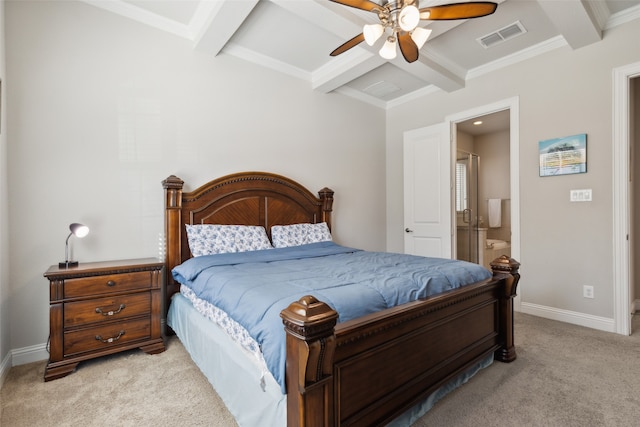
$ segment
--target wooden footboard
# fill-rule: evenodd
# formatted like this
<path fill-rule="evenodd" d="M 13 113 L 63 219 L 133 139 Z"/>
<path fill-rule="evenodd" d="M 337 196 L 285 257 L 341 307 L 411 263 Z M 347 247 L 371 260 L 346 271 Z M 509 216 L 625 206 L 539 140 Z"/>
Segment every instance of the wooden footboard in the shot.
<path fill-rule="evenodd" d="M 492 262 L 493 279 L 336 325 L 337 313 L 327 305 L 310 296 L 293 303 L 281 313 L 287 334 L 287 382 L 288 426 L 373 426 L 387 423 L 425 398 L 439 387 L 492 353 L 498 361 L 511 362 L 516 358 L 513 336 L 513 300 L 519 279 L 519 264 L 514 260 L 504 256 Z"/>

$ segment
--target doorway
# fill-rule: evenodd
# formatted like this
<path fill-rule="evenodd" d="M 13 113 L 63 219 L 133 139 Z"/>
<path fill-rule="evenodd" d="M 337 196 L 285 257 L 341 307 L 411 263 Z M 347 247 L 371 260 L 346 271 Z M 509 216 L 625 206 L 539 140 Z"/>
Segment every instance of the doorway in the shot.
<path fill-rule="evenodd" d="M 639 106 L 634 107 L 634 99 L 637 100 L 638 84 L 640 76 L 640 62 L 614 69 L 613 111 L 613 152 L 614 162 L 613 173 L 614 189 L 613 193 L 614 207 L 614 221 L 613 245 L 614 273 L 613 277 L 614 289 L 614 332 L 624 335 L 630 335 L 632 330 L 632 315 L 636 308 L 634 278 L 633 263 L 633 245 L 638 239 L 638 232 L 634 230 L 633 221 L 638 215 L 633 208 L 633 179 L 629 179 L 637 166 L 633 168 L 631 152 L 635 148 L 640 148 L 637 143 L 639 131 L 633 127 L 637 119 Z"/>
<path fill-rule="evenodd" d="M 446 117 L 445 121 L 450 127 L 450 135 L 452 160 L 457 158 L 455 155 L 459 149 L 478 154 L 479 160 L 479 185 L 477 227 L 481 229 L 488 225 L 487 208 L 489 198 L 502 198 L 502 213 L 507 212 L 509 220 L 508 236 L 502 240 L 510 240 L 510 256 L 521 262 L 520 244 L 519 161 L 519 97 L 513 97 L 508 99 L 455 114 Z M 460 136 L 464 133 L 469 134 L 480 132 L 474 123 L 479 119 L 483 120 L 488 126 L 490 118 L 494 118 L 500 115 L 506 116 L 507 125 L 502 124 L 502 129 L 508 129 L 507 144 L 506 151 L 502 150 L 497 154 L 498 148 L 488 145 L 483 148 L 482 142 L 476 147 L 465 146 L 466 142 Z M 514 301 L 514 308 L 520 311 L 521 295 L 526 292 L 525 283 L 521 282 L 520 290 Z M 493 169 L 508 171 L 506 175 L 494 180 L 490 178 L 486 178 L 483 171 L 487 172 L 489 177 Z M 457 254 L 457 228 L 452 226 L 452 253 Z M 482 249 L 484 245 L 480 236 L 478 248 Z M 482 260 L 482 265 L 487 265 L 490 261 Z M 495 191 L 500 185 L 504 186 L 502 190 Z M 480 250 L 480 258 L 484 257 Z"/>
<path fill-rule="evenodd" d="M 511 172 L 513 160 L 510 154 L 512 142 L 511 121 L 511 109 L 507 108 L 468 118 L 452 123 L 452 144 L 455 144 L 457 156 L 455 165 L 456 213 L 454 232 L 456 245 L 454 253 L 455 258 L 480 264 L 489 269 L 492 261 L 502 255 L 514 256 L 511 252 L 512 230 Z M 467 193 L 469 199 L 466 207 L 464 198 Z"/>

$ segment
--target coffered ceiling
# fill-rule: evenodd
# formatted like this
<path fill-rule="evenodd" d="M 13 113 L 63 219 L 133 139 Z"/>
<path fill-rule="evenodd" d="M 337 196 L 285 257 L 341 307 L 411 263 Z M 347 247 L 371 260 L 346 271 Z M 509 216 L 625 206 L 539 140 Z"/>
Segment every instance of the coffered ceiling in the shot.
<path fill-rule="evenodd" d="M 378 55 L 382 40 L 370 48 L 365 42 L 336 57 L 328 56 L 332 50 L 361 32 L 364 24 L 377 22 L 377 15 L 325 0 L 83 0 L 90 4 L 189 40 L 196 50 L 213 55 L 228 54 L 307 81 L 310 89 L 325 93 L 337 91 L 383 108 L 387 108 L 434 91 L 452 92 L 464 87 L 467 80 L 515 62 L 564 46 L 577 49 L 600 41 L 607 29 L 632 20 L 640 20 L 640 0 L 495 0 L 499 4 L 495 14 L 477 19 L 449 21 L 421 21 L 421 26 L 432 29 L 432 35 L 419 53 L 419 60 L 409 65 L 400 54 L 394 60 L 385 60 Z M 418 6 L 423 7 L 454 2 L 421 0 Z"/>

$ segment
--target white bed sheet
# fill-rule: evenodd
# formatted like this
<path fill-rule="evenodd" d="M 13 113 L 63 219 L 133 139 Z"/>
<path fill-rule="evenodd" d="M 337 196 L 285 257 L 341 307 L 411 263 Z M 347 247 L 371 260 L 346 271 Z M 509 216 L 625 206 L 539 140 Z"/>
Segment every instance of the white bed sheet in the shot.
<path fill-rule="evenodd" d="M 282 394 L 279 385 L 270 373 L 263 374 L 262 369 L 255 357 L 233 340 L 217 325 L 197 312 L 192 305 L 183 295 L 177 293 L 173 296 L 166 322 L 174 331 L 196 364 L 207 378 L 241 427 L 274 426 L 272 427 L 286 426 L 286 395 Z M 264 380 L 264 392 L 260 382 Z"/>

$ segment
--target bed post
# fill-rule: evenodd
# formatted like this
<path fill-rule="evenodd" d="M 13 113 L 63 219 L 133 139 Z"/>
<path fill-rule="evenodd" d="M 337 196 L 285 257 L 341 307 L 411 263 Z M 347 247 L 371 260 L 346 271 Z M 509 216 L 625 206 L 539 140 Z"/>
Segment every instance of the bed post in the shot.
<path fill-rule="evenodd" d="M 320 198 L 322 202 L 322 218 L 321 222 L 326 222 L 330 231 L 332 229 L 332 225 L 331 216 L 333 200 L 334 191 L 326 187 L 318 192 Z"/>
<path fill-rule="evenodd" d="M 311 296 L 306 296 L 286 307 L 281 313 L 286 333 L 286 347 L 287 425 L 299 427 L 332 426 L 334 413 L 333 408 L 333 358 L 336 344 L 334 332 L 338 314 L 326 304 Z"/>
<path fill-rule="evenodd" d="M 180 255 L 181 251 L 181 222 L 182 192 L 184 181 L 173 175 L 162 181 L 165 192 L 165 284 L 164 318 L 168 309 L 171 296 L 178 291 L 177 286 L 173 279 L 171 272 L 172 268 L 180 264 L 182 260 Z"/>
<path fill-rule="evenodd" d="M 502 276 L 505 283 L 504 293 L 500 301 L 500 315 L 499 319 L 500 325 L 501 341 L 505 344 L 495 352 L 495 358 L 500 361 L 509 363 L 513 361 L 517 358 L 514 342 L 514 330 L 513 299 L 516 295 L 517 285 L 520 278 L 519 270 L 520 264 L 515 260 L 505 255 L 503 255 L 490 263 L 495 278 Z"/>

